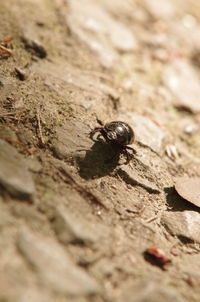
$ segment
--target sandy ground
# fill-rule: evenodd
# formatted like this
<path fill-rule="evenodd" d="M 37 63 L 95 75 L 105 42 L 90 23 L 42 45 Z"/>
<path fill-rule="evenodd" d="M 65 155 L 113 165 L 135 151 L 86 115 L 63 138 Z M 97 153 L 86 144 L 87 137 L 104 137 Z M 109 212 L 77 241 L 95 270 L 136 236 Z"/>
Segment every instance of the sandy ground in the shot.
<path fill-rule="evenodd" d="M 198 1 L 162 0 L 95 0 L 10 0 L 0 2 L 0 208 L 0 301 L 31 302 L 41 301 L 120 302 L 200 302 L 200 201 L 200 159 L 200 99 L 200 5 Z M 117 150 L 98 137 L 93 141 L 90 137 L 91 130 L 114 120 L 127 122 L 134 130 L 135 140 L 132 145 L 136 153 L 129 163 L 125 165 L 125 157 L 121 153 L 111 161 Z"/>

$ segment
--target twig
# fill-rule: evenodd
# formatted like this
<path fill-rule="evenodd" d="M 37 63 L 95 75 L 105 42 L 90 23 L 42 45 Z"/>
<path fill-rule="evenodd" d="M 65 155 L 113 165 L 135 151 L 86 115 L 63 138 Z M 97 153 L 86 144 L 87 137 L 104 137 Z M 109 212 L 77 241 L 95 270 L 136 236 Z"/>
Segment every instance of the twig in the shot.
<path fill-rule="evenodd" d="M 5 46 L 6 45 L 11 41 L 13 40 L 13 37 L 8 37 L 4 38 L 1 42 L 1 44 Z"/>
<path fill-rule="evenodd" d="M 13 51 L 12 50 L 5 47 L 1 45 L 0 46 L 0 51 L 4 52 L 11 56 L 13 53 Z"/>
<path fill-rule="evenodd" d="M 41 117 L 40 113 L 41 113 L 40 109 L 37 108 L 37 119 L 38 125 L 39 135 L 40 141 L 43 146 L 45 145 L 43 136 L 42 132 L 41 121 Z"/>
<path fill-rule="evenodd" d="M 144 220 L 145 223 L 149 223 L 156 220 L 157 218 L 158 220 L 158 215 L 154 215 L 156 216 L 153 216 L 146 220 Z"/>

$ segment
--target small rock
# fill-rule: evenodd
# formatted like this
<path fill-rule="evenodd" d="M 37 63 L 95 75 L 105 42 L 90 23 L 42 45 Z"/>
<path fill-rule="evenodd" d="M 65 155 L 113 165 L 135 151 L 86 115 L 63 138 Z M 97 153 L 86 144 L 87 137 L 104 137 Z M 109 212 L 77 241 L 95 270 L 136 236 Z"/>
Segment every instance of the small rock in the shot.
<path fill-rule="evenodd" d="M 25 164 L 25 161 L 21 154 L 19 154 L 17 150 L 6 142 L 0 139 L 0 184 L 12 195 L 16 197 L 23 198 L 31 200 L 33 196 L 35 189 L 31 174 L 29 172 Z"/>
<path fill-rule="evenodd" d="M 171 64 L 167 66 L 164 72 L 164 82 L 167 87 L 171 90 L 175 97 L 175 105 L 179 106 L 184 107 L 193 112 L 196 113 L 200 112 L 200 104 L 199 99 L 200 91 L 199 80 L 198 76 L 195 71 L 187 61 L 180 60 L 176 60 Z"/>
<path fill-rule="evenodd" d="M 188 29 L 194 28 L 197 24 L 197 19 L 195 18 L 196 17 L 190 14 L 185 14 L 182 19 L 182 23 L 185 28 L 190 28 Z"/>
<path fill-rule="evenodd" d="M 166 147 L 165 151 L 166 151 L 167 156 L 171 159 L 175 161 L 178 159 L 179 155 L 179 153 L 176 146 L 172 144 L 168 144 Z"/>
<path fill-rule="evenodd" d="M 35 38 L 35 33 L 31 32 L 28 30 L 24 32 L 22 37 L 22 41 L 24 44 L 26 49 L 35 55 L 40 58 L 45 58 L 47 56 L 47 52 L 45 48 L 42 44 L 36 36 Z"/>
<path fill-rule="evenodd" d="M 159 1 L 155 0 L 143 0 L 144 4 L 149 12 L 154 18 L 159 19 L 163 19 L 172 18 L 174 15 L 176 11 L 175 2 L 172 0 L 163 0 Z"/>
<path fill-rule="evenodd" d="M 119 301 L 134 302 L 165 302 L 184 302 L 184 300 L 176 290 L 171 287 L 164 285 L 161 284 L 160 280 L 157 282 L 150 281 L 148 282 L 140 282 L 142 283 L 136 282 L 137 283 L 132 285 L 134 286 L 129 286 L 117 302 Z"/>
<path fill-rule="evenodd" d="M 197 123 L 191 122 L 193 123 L 188 123 L 184 128 L 183 130 L 185 134 L 189 135 L 193 135 L 195 132 L 196 134 L 198 130 L 199 132 L 199 125 Z"/>
<path fill-rule="evenodd" d="M 84 220 L 81 216 L 80 216 L 72 214 L 67 212 L 65 208 L 61 207 L 60 207 L 55 210 L 54 217 L 53 226 L 56 233 L 58 237 L 62 242 L 67 243 L 73 242 L 76 243 L 92 244 L 99 240 L 103 235 L 107 233 L 105 229 L 102 225 L 100 225 L 95 222 L 95 225 L 91 220 L 90 224 L 86 217 Z"/>
<path fill-rule="evenodd" d="M 171 234 L 185 238 L 186 238 L 192 241 L 200 243 L 200 214 L 194 211 L 185 211 L 181 212 L 165 212 L 162 217 L 161 222 L 164 224 Z"/>
<path fill-rule="evenodd" d="M 54 291 L 68 296 L 72 296 L 91 295 L 99 293 L 99 289 L 98 285 L 95 280 L 91 277 L 82 269 L 77 266 L 71 261 L 69 257 L 65 251 L 60 245 L 55 242 L 52 242 L 38 236 L 28 231 L 21 233 L 18 238 L 17 243 L 19 249 L 26 259 L 33 267 L 37 272 L 43 284 L 50 288 Z"/>
<path fill-rule="evenodd" d="M 160 191 L 158 187 L 153 183 L 148 180 L 148 179 L 141 176 L 136 170 L 130 169 L 130 167 L 124 165 L 120 167 L 119 172 L 123 179 L 124 178 L 126 179 L 124 180 L 134 185 L 138 185 L 142 187 L 148 191 L 148 192 L 153 193 L 160 193 Z"/>
<path fill-rule="evenodd" d="M 16 76 L 22 81 L 23 81 L 27 80 L 28 76 L 28 74 L 23 70 L 21 68 L 15 67 Z"/>
<path fill-rule="evenodd" d="M 166 264 L 168 264 L 172 262 L 170 258 L 167 255 L 165 251 L 164 251 L 160 248 L 156 246 L 152 246 L 148 248 L 147 248 L 145 252 L 148 256 L 153 257 L 150 259 L 153 259 L 157 265 L 163 268 Z"/>
<path fill-rule="evenodd" d="M 113 28 L 111 36 L 110 35 L 111 42 L 115 48 L 119 50 L 119 51 L 123 51 L 126 52 L 134 50 L 138 48 L 137 40 L 131 31 L 129 31 L 128 27 L 125 27 L 125 25 L 118 23 L 115 24 L 115 30 L 113 26 Z M 122 41 L 122 36 L 123 38 L 123 44 Z"/>
<path fill-rule="evenodd" d="M 198 207 L 200 207 L 200 178 L 196 177 L 191 178 L 187 177 L 179 177 L 178 179 L 177 177 L 175 184 L 175 188 L 179 195 L 194 205 Z"/>

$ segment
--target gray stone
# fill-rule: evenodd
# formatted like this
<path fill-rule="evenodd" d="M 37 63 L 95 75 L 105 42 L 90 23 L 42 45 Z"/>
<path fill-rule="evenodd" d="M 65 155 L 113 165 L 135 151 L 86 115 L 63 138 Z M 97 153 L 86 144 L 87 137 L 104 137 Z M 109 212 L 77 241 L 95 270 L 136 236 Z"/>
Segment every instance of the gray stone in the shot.
<path fill-rule="evenodd" d="M 137 185 L 142 187 L 146 189 L 148 192 L 153 193 L 160 193 L 160 191 L 156 184 L 150 181 L 146 178 L 141 175 L 135 170 L 131 169 L 129 166 L 123 165 L 125 166 L 121 166 L 119 170 L 120 175 L 126 179 L 124 180 L 134 185 Z"/>
<path fill-rule="evenodd" d="M 53 151 L 58 158 L 63 159 L 63 158 L 68 159 L 71 157 L 82 157 L 82 159 L 85 155 L 87 150 L 90 149 L 93 143 L 89 137 L 89 135 L 90 129 L 84 124 L 76 120 L 72 120 L 67 123 L 62 126 L 63 127 L 58 127 L 56 131 L 56 137 L 52 142 Z"/>
<path fill-rule="evenodd" d="M 22 155 L 18 153 L 16 149 L 6 142 L 0 139 L 0 184 L 12 195 L 16 197 L 23 198 L 32 199 L 35 189 L 31 174 L 29 172 L 25 164 L 25 161 Z"/>
<path fill-rule="evenodd" d="M 182 212 L 165 212 L 162 217 L 161 221 L 165 226 L 171 234 L 192 240 L 192 241 L 200 243 L 200 213 L 193 211 L 184 211 Z"/>
<path fill-rule="evenodd" d="M 134 168 L 138 170 L 143 176 L 143 177 L 152 181 L 160 188 L 171 187 L 175 184 L 174 183 L 171 176 L 169 172 L 166 164 L 160 156 L 155 153 L 151 152 L 151 154 L 148 149 L 143 147 L 138 148 L 138 146 L 134 149 L 136 149 L 137 153 L 134 158 L 133 161 Z"/>
<path fill-rule="evenodd" d="M 151 281 L 149 282 L 142 282 L 139 284 L 135 284 L 124 291 L 124 293 L 122 297 L 117 301 L 130 302 L 173 302 L 184 302 L 184 300 L 176 290 L 169 286 L 160 284 L 160 281 L 156 283 Z"/>
<path fill-rule="evenodd" d="M 179 195 L 188 201 L 196 206 L 200 207 L 200 178 L 198 177 L 190 177 L 192 178 L 186 177 L 178 177 L 180 178 L 176 178 L 175 187 L 175 188 Z"/>
<path fill-rule="evenodd" d="M 61 241 L 65 243 L 74 242 L 88 244 L 93 244 L 106 234 L 107 232 L 106 228 L 96 222 L 89 222 L 88 218 L 82 219 L 84 218 L 80 215 L 74 214 L 67 212 L 65 208 L 60 206 L 55 210 L 54 214 L 54 218 L 53 227 L 58 237 Z"/>
<path fill-rule="evenodd" d="M 179 106 L 184 107 L 190 110 L 195 113 L 200 112 L 200 105 L 199 98 L 200 92 L 199 79 L 197 74 L 195 71 L 187 61 L 179 60 L 175 60 L 173 63 L 167 66 L 164 72 L 164 81 L 165 85 L 169 88 L 174 95 L 175 96 L 174 103 Z"/>
<path fill-rule="evenodd" d="M 28 231 L 23 231 L 19 236 L 17 241 L 17 245 L 20 251 L 26 259 L 33 267 L 38 274 L 41 281 L 44 285 L 56 292 L 62 294 L 69 296 L 73 296 L 90 295 L 99 293 L 99 287 L 96 281 L 91 277 L 82 269 L 75 265 L 62 247 L 57 243 L 38 236 Z"/>

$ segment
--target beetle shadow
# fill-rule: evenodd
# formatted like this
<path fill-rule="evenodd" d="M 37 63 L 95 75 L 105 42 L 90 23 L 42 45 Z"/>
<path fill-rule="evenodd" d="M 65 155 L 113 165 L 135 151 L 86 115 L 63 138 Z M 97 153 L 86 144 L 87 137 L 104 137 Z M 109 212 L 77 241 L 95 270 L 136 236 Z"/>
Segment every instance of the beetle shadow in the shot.
<path fill-rule="evenodd" d="M 111 173 L 116 167 L 119 163 L 120 153 L 120 149 L 115 148 L 109 144 L 106 143 L 102 141 L 95 141 L 90 150 L 87 150 L 86 153 L 85 157 L 81 159 L 79 158 L 77 161 L 79 168 L 79 174 L 82 178 L 86 179 L 90 179 L 99 178 L 107 175 Z"/>

